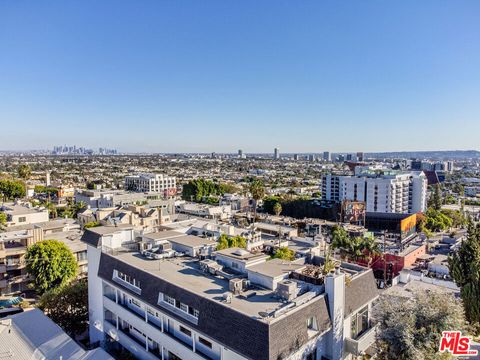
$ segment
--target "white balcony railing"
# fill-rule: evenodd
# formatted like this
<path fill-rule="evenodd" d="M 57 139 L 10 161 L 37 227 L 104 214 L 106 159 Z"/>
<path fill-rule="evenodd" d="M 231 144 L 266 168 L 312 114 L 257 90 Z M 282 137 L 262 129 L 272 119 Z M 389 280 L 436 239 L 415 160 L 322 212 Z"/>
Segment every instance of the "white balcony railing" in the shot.
<path fill-rule="evenodd" d="M 353 355 L 358 356 L 364 353 L 368 347 L 374 344 L 376 336 L 377 326 L 373 326 L 360 336 L 356 339 L 346 338 L 345 341 L 345 350 L 349 353 Z"/>

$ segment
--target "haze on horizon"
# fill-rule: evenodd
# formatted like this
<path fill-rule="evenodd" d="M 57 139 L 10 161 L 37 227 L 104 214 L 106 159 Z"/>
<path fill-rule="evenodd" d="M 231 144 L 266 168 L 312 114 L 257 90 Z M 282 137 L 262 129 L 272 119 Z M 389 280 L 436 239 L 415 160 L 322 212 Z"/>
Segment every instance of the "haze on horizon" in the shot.
<path fill-rule="evenodd" d="M 245 153 L 268 152 L 279 146 L 281 153 L 294 152 L 401 151 L 477 149 L 480 129 L 480 1 L 406 1 L 398 2 L 362 1 L 228 1 L 101 1 L 64 2 L 57 1 L 42 2 L 0 2 L 0 150 L 45 149 L 64 144 L 91 147 L 111 147 L 127 152 L 234 152 L 241 148 Z"/>

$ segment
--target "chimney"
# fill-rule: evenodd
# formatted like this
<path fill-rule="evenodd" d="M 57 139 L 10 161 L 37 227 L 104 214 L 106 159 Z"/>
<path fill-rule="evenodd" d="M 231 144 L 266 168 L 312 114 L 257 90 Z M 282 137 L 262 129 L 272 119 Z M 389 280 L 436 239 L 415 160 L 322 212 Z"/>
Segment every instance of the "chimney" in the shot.
<path fill-rule="evenodd" d="M 340 267 L 336 266 L 325 278 L 325 290 L 327 297 L 329 308 L 330 316 L 332 323 L 331 339 L 330 343 L 332 347 L 331 349 L 332 359 L 342 359 L 343 357 L 344 333 L 343 335 L 344 321 L 345 293 L 345 274 L 340 271 Z"/>

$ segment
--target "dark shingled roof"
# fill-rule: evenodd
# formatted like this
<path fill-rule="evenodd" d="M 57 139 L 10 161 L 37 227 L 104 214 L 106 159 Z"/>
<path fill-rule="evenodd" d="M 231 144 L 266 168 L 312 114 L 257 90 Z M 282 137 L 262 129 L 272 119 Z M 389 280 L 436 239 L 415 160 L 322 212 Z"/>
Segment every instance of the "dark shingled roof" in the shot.
<path fill-rule="evenodd" d="M 176 319 L 224 344 L 228 347 L 248 358 L 262 360 L 273 360 L 283 353 L 289 353 L 289 350 L 308 341 L 306 319 L 310 316 L 316 316 L 320 332 L 328 330 L 331 326 L 325 296 L 321 296 L 276 319 L 269 324 L 253 318 L 233 309 L 182 288 L 182 284 L 175 285 L 148 272 L 133 266 L 113 256 L 103 253 L 101 255 L 98 276 L 111 283 L 114 269 L 129 274 L 141 282 L 142 286 L 140 296 L 131 292 L 127 287 L 122 289 L 134 296 L 139 297 L 153 307 L 160 309 Z M 166 308 L 157 305 L 159 292 L 167 294 L 190 306 L 199 310 L 198 325 L 188 322 Z"/>
<path fill-rule="evenodd" d="M 141 282 L 142 286 L 140 298 L 156 308 L 167 313 L 172 317 L 205 334 L 215 339 L 248 358 L 268 360 L 268 324 L 258 321 L 231 309 L 219 303 L 214 302 L 192 293 L 182 288 L 180 284 L 176 285 L 169 283 L 158 277 L 119 260 L 112 256 L 102 253 L 100 263 L 98 275 L 105 280 L 112 282 L 113 270 L 116 269 L 130 275 Z M 194 308 L 199 310 L 198 326 L 186 321 L 174 313 L 163 307 L 157 305 L 159 291 L 167 294 Z M 134 296 L 140 296 L 124 288 L 124 290 Z"/>
<path fill-rule="evenodd" d="M 80 240 L 90 245 L 95 247 L 99 247 L 101 240 L 101 235 L 89 230 L 90 229 L 85 229 L 85 231 L 82 236 Z"/>
<path fill-rule="evenodd" d="M 101 241 L 102 236 L 106 235 L 113 234 L 122 230 L 129 229 L 133 229 L 132 225 L 124 224 L 119 224 L 115 226 L 99 226 L 86 229 L 84 233 L 81 238 L 81 241 L 85 242 L 90 245 L 96 247 L 101 246 Z"/>
<path fill-rule="evenodd" d="M 353 312 L 357 310 L 363 306 L 367 303 L 377 298 L 379 294 L 378 291 L 373 273 L 371 269 L 364 273 L 360 274 L 353 278 L 351 282 L 346 286 L 345 291 L 345 316 L 349 316 Z"/>

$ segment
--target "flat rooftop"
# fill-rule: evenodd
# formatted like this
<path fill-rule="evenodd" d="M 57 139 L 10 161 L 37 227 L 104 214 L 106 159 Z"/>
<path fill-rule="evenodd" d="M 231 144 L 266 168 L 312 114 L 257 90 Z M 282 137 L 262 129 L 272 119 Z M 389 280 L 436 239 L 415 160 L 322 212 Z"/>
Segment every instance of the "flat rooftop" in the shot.
<path fill-rule="evenodd" d="M 153 240 L 158 240 L 169 239 L 178 237 L 183 236 L 185 236 L 185 234 L 181 232 L 173 230 L 165 230 L 167 231 L 154 232 L 145 234 L 142 236 L 146 239 Z"/>
<path fill-rule="evenodd" d="M 182 236 L 175 237 L 171 237 L 167 240 L 173 243 L 179 244 L 190 247 L 197 247 L 205 245 L 212 245 L 216 244 L 216 241 L 209 239 L 196 236 L 188 235 L 183 235 L 182 233 Z"/>
<path fill-rule="evenodd" d="M 22 205 L 6 205 L 3 207 L 3 211 L 9 214 L 14 215 L 23 215 L 39 213 L 45 212 L 49 211 L 45 208 L 41 207 L 29 207 Z"/>
<path fill-rule="evenodd" d="M 263 257 L 268 258 L 269 256 L 262 253 L 252 253 L 244 249 L 236 247 L 231 247 L 233 248 L 229 248 L 216 251 L 215 254 L 219 254 L 225 256 L 238 260 L 242 260 L 246 261 L 255 259 L 259 259 Z"/>
<path fill-rule="evenodd" d="M 200 261 L 194 258 L 184 257 L 155 260 L 146 259 L 139 252 L 121 252 L 114 255 L 106 255 L 130 266 L 169 283 L 181 286 L 184 290 L 196 295 L 215 302 L 254 319 L 267 323 L 271 323 L 298 308 L 294 306 L 275 318 L 275 312 L 284 308 L 289 305 L 279 298 L 274 291 L 252 284 L 251 288 L 239 295 L 232 294 L 232 300 L 228 303 L 224 301 L 223 295 L 230 292 L 228 279 L 220 276 L 214 276 L 202 271 L 200 267 Z M 355 265 L 344 263 L 341 268 L 352 280 L 348 290 L 350 294 L 346 300 L 350 309 L 356 309 L 357 305 L 372 297 L 376 296 L 376 288 L 371 270 Z M 259 272 L 273 276 L 305 267 L 300 259 L 287 265 L 287 262 L 272 260 L 257 268 Z M 306 291 L 317 291 L 318 296 L 306 300 L 306 304 L 324 294 L 323 288 L 300 280 L 289 279 L 297 284 L 297 289 L 301 289 L 302 293 Z M 362 276 L 371 271 L 368 277 Z M 299 295 L 299 299 L 303 296 Z"/>
<path fill-rule="evenodd" d="M 141 270 L 145 271 L 166 281 L 175 284 L 180 284 L 186 290 L 202 297 L 221 303 L 226 306 L 251 317 L 261 319 L 266 321 L 270 318 L 263 319 L 258 312 L 272 313 L 285 305 L 283 302 L 276 298 L 271 290 L 258 288 L 254 289 L 257 294 L 246 299 L 233 295 L 231 303 L 222 302 L 223 294 L 229 292 L 229 281 L 219 277 L 215 277 L 207 274 L 202 271 L 199 266 L 199 261 L 191 258 L 177 258 L 157 260 L 150 260 L 146 259 L 136 252 L 125 252 L 114 257 L 119 260 Z"/>
<path fill-rule="evenodd" d="M 247 271 L 256 273 L 273 278 L 281 276 L 287 273 L 301 269 L 305 267 L 304 259 L 298 259 L 301 261 L 287 261 L 280 259 L 271 259 L 273 260 L 266 261 L 260 264 L 255 265 L 248 267 Z"/>

